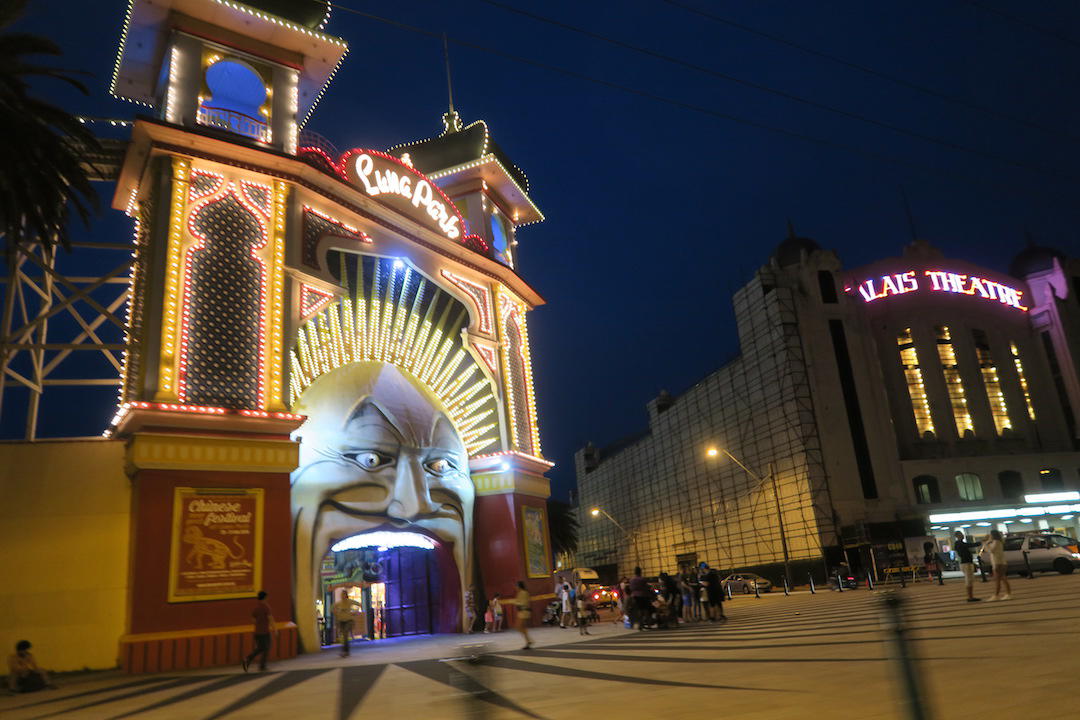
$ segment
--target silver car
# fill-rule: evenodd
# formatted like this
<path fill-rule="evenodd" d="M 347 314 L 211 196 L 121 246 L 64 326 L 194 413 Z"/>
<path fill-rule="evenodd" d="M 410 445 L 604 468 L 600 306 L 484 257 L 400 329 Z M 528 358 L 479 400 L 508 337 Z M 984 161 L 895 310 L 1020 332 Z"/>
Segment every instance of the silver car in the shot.
<path fill-rule="evenodd" d="M 1004 555 L 1010 573 L 1026 574 L 1028 564 L 1033 572 L 1042 572 L 1055 571 L 1062 574 L 1072 573 L 1074 569 L 1080 568 L 1080 540 L 1057 534 L 1034 534 L 1008 535 L 1004 538 Z M 980 559 L 986 567 L 990 567 L 991 561 L 985 547 L 980 553 Z M 1024 556 L 1027 552 L 1027 564 Z"/>
<path fill-rule="evenodd" d="M 767 579 L 753 573 L 736 573 L 729 576 L 722 581 L 722 587 L 732 594 L 740 593 L 745 594 L 753 594 L 755 582 L 760 593 L 765 593 L 770 592 L 772 588 L 772 583 Z"/>

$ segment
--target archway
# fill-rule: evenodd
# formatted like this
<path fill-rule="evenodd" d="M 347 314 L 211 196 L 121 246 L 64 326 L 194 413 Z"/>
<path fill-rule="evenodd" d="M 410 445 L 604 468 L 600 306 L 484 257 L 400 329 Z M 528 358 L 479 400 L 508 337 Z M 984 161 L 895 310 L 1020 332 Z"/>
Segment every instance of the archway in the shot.
<path fill-rule="evenodd" d="M 315 602 L 328 600 L 322 584 L 322 566 L 330 547 L 346 539 L 374 532 L 417 533 L 435 541 L 432 558 L 437 573 L 431 631 L 460 631 L 464 618 L 464 590 L 473 584 L 473 508 L 476 492 L 469 470 L 469 458 L 499 443 L 499 411 L 492 381 L 464 340 L 469 314 L 465 306 L 402 259 L 341 253 L 330 263 L 336 277 L 349 292 L 348 298 L 321 311 L 300 328 L 291 359 L 290 382 L 294 411 L 308 418 L 298 432 L 301 462 L 292 476 L 295 611 L 304 650 L 320 647 Z M 393 554 L 400 569 L 414 560 L 407 551 Z M 417 573 L 407 570 L 397 581 L 406 584 Z"/>

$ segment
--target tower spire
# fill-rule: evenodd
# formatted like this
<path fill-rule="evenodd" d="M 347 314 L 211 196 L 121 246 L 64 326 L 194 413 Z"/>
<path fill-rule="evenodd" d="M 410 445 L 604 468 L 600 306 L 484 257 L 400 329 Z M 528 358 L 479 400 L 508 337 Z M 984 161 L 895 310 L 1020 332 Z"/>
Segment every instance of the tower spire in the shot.
<path fill-rule="evenodd" d="M 451 70 L 448 46 L 448 38 L 445 32 L 442 34 L 443 42 L 443 50 L 448 92 L 448 112 L 443 115 L 444 128 L 444 134 L 449 133 L 458 132 L 462 127 L 462 122 L 454 106 L 452 83 Z"/>

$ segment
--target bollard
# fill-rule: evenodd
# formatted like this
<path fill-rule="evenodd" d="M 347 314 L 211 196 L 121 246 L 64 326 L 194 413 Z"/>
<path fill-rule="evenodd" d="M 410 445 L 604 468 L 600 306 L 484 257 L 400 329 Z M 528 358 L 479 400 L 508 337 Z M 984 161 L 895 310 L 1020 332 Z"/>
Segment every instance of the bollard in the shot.
<path fill-rule="evenodd" d="M 1023 556 L 1027 575 L 1028 579 L 1034 579 L 1034 574 L 1030 565 L 1029 558 L 1029 553 L 1026 549 L 1023 553 Z"/>
<path fill-rule="evenodd" d="M 944 584 L 943 573 L 943 566 L 940 562 L 937 566 L 938 584 L 942 587 Z"/>
<path fill-rule="evenodd" d="M 727 596 L 728 601 L 732 600 L 732 594 L 730 584 L 724 585 Z"/>
<path fill-rule="evenodd" d="M 875 589 L 873 580 L 872 573 L 868 572 L 867 575 L 867 583 L 868 589 L 872 591 Z"/>
<path fill-rule="evenodd" d="M 843 585 L 843 581 L 841 575 L 841 574 L 838 570 L 836 573 L 837 588 L 840 593 L 844 591 Z"/>
<path fill-rule="evenodd" d="M 903 618 L 901 597 L 894 593 L 889 593 L 884 596 L 884 612 L 883 625 L 889 633 L 892 654 L 903 682 L 903 693 L 907 708 L 906 717 L 910 720 L 928 720 L 929 716 L 922 690 L 915 658 L 907 638 Z"/>
<path fill-rule="evenodd" d="M 784 593 L 785 597 L 790 595 L 790 590 L 786 574 L 783 579 Z"/>
<path fill-rule="evenodd" d="M 809 572 L 809 585 L 811 594 L 816 594 L 815 585 L 812 572 Z"/>
<path fill-rule="evenodd" d="M 906 588 L 906 573 L 904 572 L 904 568 L 900 568 L 900 572 L 898 573 L 900 578 L 901 586 L 902 588 Z"/>
<path fill-rule="evenodd" d="M 755 598 L 760 599 L 761 597 L 760 595 L 758 583 L 756 579 L 754 581 L 754 594 Z"/>

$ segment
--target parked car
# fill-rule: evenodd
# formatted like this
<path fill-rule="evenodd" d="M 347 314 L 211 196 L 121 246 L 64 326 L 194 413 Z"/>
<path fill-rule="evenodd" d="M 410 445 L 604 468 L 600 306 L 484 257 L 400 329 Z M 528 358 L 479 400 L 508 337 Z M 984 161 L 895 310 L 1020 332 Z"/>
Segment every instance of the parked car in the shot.
<path fill-rule="evenodd" d="M 829 575 L 827 579 L 827 584 L 832 588 L 836 588 L 838 577 L 843 584 L 843 589 L 859 589 L 859 583 L 857 579 L 850 571 L 844 568 L 834 569 Z"/>
<path fill-rule="evenodd" d="M 1009 572 L 1026 575 L 1028 564 L 1033 572 L 1042 572 L 1055 571 L 1062 574 L 1072 573 L 1074 569 L 1080 568 L 1080 541 L 1063 535 L 1031 533 L 1022 535 L 1010 534 L 1004 538 L 1004 552 Z M 991 565 L 991 560 L 984 546 L 979 556 L 981 561 L 988 569 Z M 1023 557 L 1027 552 L 1027 564 Z"/>
<path fill-rule="evenodd" d="M 588 585 L 587 588 L 590 594 L 591 602 L 598 608 L 603 608 L 608 607 L 612 608 L 616 607 L 619 594 L 618 589 L 612 586 Z"/>
<path fill-rule="evenodd" d="M 772 587 L 772 583 L 767 579 L 753 573 L 736 573 L 729 576 L 722 581 L 722 587 L 732 594 L 740 593 L 745 594 L 753 594 L 755 582 L 760 593 L 766 593 L 771 591 Z"/>

